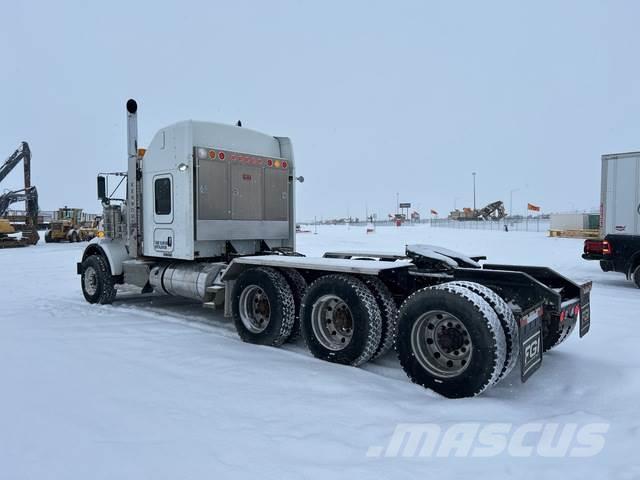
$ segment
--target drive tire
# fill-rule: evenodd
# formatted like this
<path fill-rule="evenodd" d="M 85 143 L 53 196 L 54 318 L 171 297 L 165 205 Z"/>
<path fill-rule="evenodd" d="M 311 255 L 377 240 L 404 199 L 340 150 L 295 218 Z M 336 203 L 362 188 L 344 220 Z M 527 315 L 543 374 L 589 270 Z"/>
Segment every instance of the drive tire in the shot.
<path fill-rule="evenodd" d="M 573 322 L 571 326 L 567 327 L 565 323 L 561 323 L 558 315 L 550 317 L 543 320 L 542 330 L 543 344 L 543 354 L 558 346 L 569 337 L 575 327 L 576 322 Z"/>
<path fill-rule="evenodd" d="M 111 304 L 115 298 L 117 291 L 115 287 L 115 283 L 108 263 L 103 256 L 94 254 L 89 256 L 83 260 L 82 264 L 81 283 L 82 290 L 85 300 L 90 303 Z"/>
<path fill-rule="evenodd" d="M 285 269 L 280 270 L 284 276 L 292 291 L 294 301 L 295 313 L 294 324 L 291 333 L 286 342 L 292 343 L 296 341 L 300 335 L 300 319 L 302 299 L 308 287 L 308 285 L 304 277 L 296 269 Z"/>
<path fill-rule="evenodd" d="M 52 243 L 52 235 L 51 230 L 47 230 L 45 233 L 44 237 L 45 243 Z"/>
<path fill-rule="evenodd" d="M 374 360 L 383 356 L 392 349 L 397 338 L 398 322 L 398 315 L 399 311 L 392 294 L 386 285 L 379 278 L 367 276 L 363 280 L 373 294 L 380 310 L 381 316 L 381 336 L 380 345 L 370 360 Z"/>
<path fill-rule="evenodd" d="M 456 281 L 440 285 L 439 287 L 450 285 L 463 287 L 481 296 L 493 309 L 496 313 L 501 324 L 505 337 L 507 350 L 504 367 L 496 380 L 496 383 L 509 374 L 513 369 L 517 363 L 520 351 L 519 334 L 518 326 L 513 312 L 506 302 L 495 292 L 486 286 L 474 282 L 466 281 Z"/>
<path fill-rule="evenodd" d="M 488 303 L 479 295 L 459 286 L 443 285 L 438 288 L 425 288 L 414 293 L 404 302 L 400 309 L 398 338 L 396 343 L 398 355 L 401 365 L 411 381 L 449 398 L 460 398 L 477 396 L 493 385 L 503 369 L 507 348 L 504 334 L 498 316 Z M 465 341 L 459 343 L 458 349 L 467 348 L 462 359 L 456 364 L 446 356 L 430 349 L 426 332 L 430 331 L 439 339 L 431 344 L 441 342 L 438 331 L 451 330 Z M 447 333 L 447 339 L 455 335 Z M 443 367 L 438 370 L 440 363 Z"/>
<path fill-rule="evenodd" d="M 270 267 L 260 267 L 247 270 L 240 275 L 236 281 L 232 293 L 232 309 L 234 323 L 239 336 L 244 342 L 261 345 L 274 346 L 281 346 L 291 334 L 295 319 L 295 313 L 294 298 L 290 287 L 282 273 Z"/>
<path fill-rule="evenodd" d="M 301 327 L 302 336 L 310 352 L 317 358 L 334 363 L 355 366 L 359 366 L 372 358 L 380 344 L 382 324 L 381 313 L 373 293 L 369 289 L 364 282 L 354 276 L 342 274 L 329 274 L 321 277 L 311 284 L 302 300 Z"/>

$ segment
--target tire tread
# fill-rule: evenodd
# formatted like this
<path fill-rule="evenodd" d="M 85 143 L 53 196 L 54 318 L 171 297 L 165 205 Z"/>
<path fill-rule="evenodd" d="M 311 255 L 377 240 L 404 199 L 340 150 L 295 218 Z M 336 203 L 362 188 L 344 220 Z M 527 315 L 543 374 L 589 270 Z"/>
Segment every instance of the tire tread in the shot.
<path fill-rule="evenodd" d="M 352 289 L 365 307 L 369 321 L 369 326 L 367 336 L 364 347 L 358 357 L 348 363 L 353 366 L 359 366 L 371 359 L 379 347 L 381 338 L 382 322 L 380 310 L 376 301 L 374 295 L 364 282 L 353 276 L 346 274 L 329 274 L 319 278 L 310 284 L 302 303 L 303 310 L 312 306 L 307 305 L 309 294 L 313 294 L 316 287 L 322 282 L 331 282 L 342 283 Z M 302 333 L 308 348 L 311 350 L 309 343 L 309 334 Z"/>
<path fill-rule="evenodd" d="M 381 315 L 381 340 L 378 348 L 370 360 L 374 360 L 383 356 L 393 348 L 397 337 L 398 327 L 398 315 L 399 311 L 392 294 L 386 285 L 378 277 L 368 277 L 363 280 L 373 294 L 378 304 Z"/>
<path fill-rule="evenodd" d="M 506 302 L 495 292 L 490 288 L 476 282 L 464 281 L 449 282 L 450 285 L 457 285 L 465 288 L 481 296 L 494 310 L 498 316 L 504 333 L 507 347 L 504 367 L 497 379 L 496 383 L 508 375 L 513 369 L 517 363 L 520 350 L 519 335 L 518 326 L 513 312 Z"/>

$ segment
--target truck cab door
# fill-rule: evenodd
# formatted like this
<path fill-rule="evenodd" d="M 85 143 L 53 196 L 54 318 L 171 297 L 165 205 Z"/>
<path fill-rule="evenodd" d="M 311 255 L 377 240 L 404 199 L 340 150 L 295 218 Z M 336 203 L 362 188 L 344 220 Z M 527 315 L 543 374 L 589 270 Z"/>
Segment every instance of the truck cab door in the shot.
<path fill-rule="evenodd" d="M 174 251 L 174 231 L 173 227 L 174 219 L 174 184 L 172 174 L 167 173 L 153 176 L 153 217 L 154 221 L 153 242 L 153 248 L 156 252 L 163 253 L 169 253 Z"/>

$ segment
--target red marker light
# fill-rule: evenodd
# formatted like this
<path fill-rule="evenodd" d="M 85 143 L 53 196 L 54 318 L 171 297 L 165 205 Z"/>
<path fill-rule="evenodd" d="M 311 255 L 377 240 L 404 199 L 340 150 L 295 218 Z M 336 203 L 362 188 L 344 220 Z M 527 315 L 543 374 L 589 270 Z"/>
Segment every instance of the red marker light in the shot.
<path fill-rule="evenodd" d="M 273 164 L 273 162 L 270 158 L 267 162 L 268 166 L 270 166 L 270 168 Z"/>
<path fill-rule="evenodd" d="M 218 155 L 218 157 L 220 160 L 224 160 L 225 158 L 225 156 L 224 152 L 220 152 Z"/>
<path fill-rule="evenodd" d="M 564 312 L 563 310 L 560 315 L 560 322 L 564 322 L 566 314 L 565 310 Z"/>
<path fill-rule="evenodd" d="M 579 315 L 580 311 L 580 306 L 578 305 L 576 305 L 574 309 L 574 315 Z"/>
<path fill-rule="evenodd" d="M 286 161 L 283 161 L 282 163 L 282 167 L 285 168 L 287 168 L 288 164 Z"/>

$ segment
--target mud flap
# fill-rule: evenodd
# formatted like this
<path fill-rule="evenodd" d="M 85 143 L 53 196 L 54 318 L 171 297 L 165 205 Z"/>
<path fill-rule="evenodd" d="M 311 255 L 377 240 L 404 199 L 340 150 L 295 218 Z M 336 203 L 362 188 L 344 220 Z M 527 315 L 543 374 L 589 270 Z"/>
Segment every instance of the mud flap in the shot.
<path fill-rule="evenodd" d="M 590 326 L 590 294 L 592 287 L 592 282 L 588 282 L 580 287 L 580 330 L 579 330 L 581 338 L 589 332 Z"/>
<path fill-rule="evenodd" d="M 520 318 L 519 323 L 520 353 L 521 380 L 524 384 L 537 370 L 541 366 L 543 349 L 542 328 L 543 307 L 537 306 L 523 314 Z"/>

